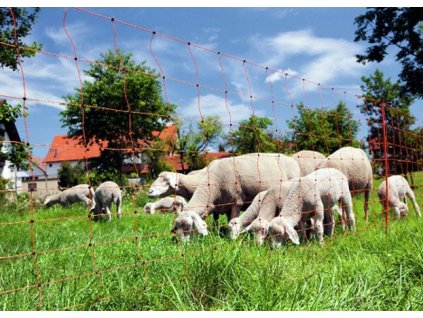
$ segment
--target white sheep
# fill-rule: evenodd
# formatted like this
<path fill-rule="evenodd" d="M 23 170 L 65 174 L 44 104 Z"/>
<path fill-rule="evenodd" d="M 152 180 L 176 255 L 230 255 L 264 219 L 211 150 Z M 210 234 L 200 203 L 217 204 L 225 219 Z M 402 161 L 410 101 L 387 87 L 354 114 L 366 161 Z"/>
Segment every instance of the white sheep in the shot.
<path fill-rule="evenodd" d="M 228 221 L 235 217 L 239 216 L 240 209 L 248 207 L 248 203 L 251 202 L 258 193 L 265 190 L 278 183 L 293 178 L 298 178 L 300 174 L 300 170 L 295 160 L 282 154 L 267 154 L 257 153 L 228 158 L 213 161 L 213 165 L 209 165 L 207 173 L 194 193 L 191 199 L 181 214 L 175 221 L 173 232 L 176 232 L 181 239 L 189 239 L 195 227 L 200 233 L 207 233 L 204 229 L 204 223 L 200 223 L 196 215 L 202 220 L 212 212 L 216 221 L 220 213 L 226 213 Z"/>
<path fill-rule="evenodd" d="M 206 170 L 202 170 L 190 175 L 185 175 L 180 173 L 165 171 L 160 173 L 158 177 L 151 185 L 148 192 L 148 197 L 163 197 L 175 194 L 184 197 L 187 201 L 191 198 L 195 190 L 198 186 L 202 179 L 205 175 Z"/>
<path fill-rule="evenodd" d="M 408 196 L 411 200 L 416 213 L 419 218 L 421 215 L 420 209 L 416 201 L 415 196 L 413 191 L 410 187 L 406 179 L 399 175 L 393 175 L 388 178 L 388 203 L 389 207 L 394 209 L 395 214 L 397 218 L 408 213 L 408 207 L 406 203 L 406 197 Z M 383 209 L 385 209 L 386 199 L 386 180 L 381 183 L 378 189 L 378 194 L 380 202 L 382 205 Z M 403 199 L 404 203 L 399 200 Z"/>
<path fill-rule="evenodd" d="M 242 230 L 243 230 L 253 222 L 256 218 L 259 212 L 260 207 L 263 201 L 263 199 L 267 192 L 267 190 L 260 192 L 254 197 L 252 202 L 248 208 L 241 216 L 233 218 L 228 223 L 227 227 L 229 231 L 229 237 L 234 240 L 238 237 Z"/>
<path fill-rule="evenodd" d="M 315 171 L 319 163 L 326 159 L 324 155 L 319 152 L 307 150 L 302 150 L 290 156 L 296 160 L 300 168 L 301 172 L 301 176 L 305 176 Z"/>
<path fill-rule="evenodd" d="M 368 216 L 368 203 L 373 183 L 373 175 L 371 163 L 363 150 L 352 147 L 343 147 L 338 150 L 329 156 L 324 160 L 318 164 L 317 168 L 335 168 L 342 172 L 348 179 L 349 186 L 351 193 L 353 196 L 358 193 L 364 192 L 364 203 L 365 219 L 367 222 Z"/>
<path fill-rule="evenodd" d="M 94 220 L 98 220 L 101 214 L 107 214 L 107 220 L 111 222 L 111 207 L 113 203 L 116 205 L 117 213 L 117 217 L 121 219 L 121 214 L 122 194 L 120 189 L 118 185 L 111 181 L 106 181 L 98 186 L 95 192 L 95 204 L 93 208 L 91 208 L 90 213 L 94 213 Z"/>
<path fill-rule="evenodd" d="M 339 200 L 345 209 L 350 230 L 354 230 L 355 224 L 355 219 L 352 207 L 352 200 L 346 176 L 338 170 L 333 168 L 322 168 L 296 181 L 292 184 L 280 214 L 271 221 L 269 227 L 269 235 L 271 238 L 273 247 L 279 247 L 287 236 L 294 244 L 299 244 L 299 237 L 295 227 L 306 223 L 311 219 L 315 229 L 319 243 L 323 243 L 324 224 L 329 228 L 328 232 L 330 236 L 333 231 L 333 213 L 337 206 Z"/>
<path fill-rule="evenodd" d="M 289 192 L 291 185 L 300 180 L 298 179 L 291 179 L 291 180 L 282 182 L 278 185 L 274 186 L 267 190 L 267 192 L 263 199 L 256 218 L 253 220 L 249 226 L 245 228 L 243 232 L 253 232 L 256 240 L 257 244 L 262 245 L 264 241 L 267 236 L 268 230 L 269 225 L 273 218 L 279 214 L 284 204 Z"/>
<path fill-rule="evenodd" d="M 162 198 L 159 200 L 154 202 L 150 202 L 145 205 L 144 208 L 145 211 L 150 214 L 154 214 L 157 210 L 160 212 L 172 212 L 176 211 L 178 215 L 179 214 L 180 214 L 187 203 L 185 199 L 181 196 L 177 196 L 173 197 L 169 196 L 167 197 Z"/>
<path fill-rule="evenodd" d="M 79 202 L 83 202 L 86 207 L 93 205 L 94 195 L 94 190 L 90 185 L 86 184 L 80 184 L 65 190 L 59 193 L 46 197 L 44 204 L 47 208 L 55 204 L 59 204 L 63 206 L 69 206 L 74 203 Z"/>

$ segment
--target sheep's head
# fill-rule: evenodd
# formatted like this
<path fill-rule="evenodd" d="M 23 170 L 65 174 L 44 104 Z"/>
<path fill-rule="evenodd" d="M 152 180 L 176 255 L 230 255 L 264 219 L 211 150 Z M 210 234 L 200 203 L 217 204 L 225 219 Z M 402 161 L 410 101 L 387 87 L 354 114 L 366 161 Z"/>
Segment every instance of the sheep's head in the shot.
<path fill-rule="evenodd" d="M 295 244 L 300 244 L 298 234 L 294 228 L 282 217 L 278 216 L 271 221 L 269 227 L 269 236 L 271 240 L 272 246 L 274 248 L 278 248 L 285 242 L 289 239 Z"/>
<path fill-rule="evenodd" d="M 177 177 L 176 173 L 170 172 L 161 172 L 158 177 L 152 184 L 149 189 L 148 194 L 149 197 L 156 197 L 169 195 L 173 193 L 177 190 L 178 187 L 177 182 Z"/>
<path fill-rule="evenodd" d="M 258 218 L 252 222 L 243 232 L 250 231 L 254 233 L 255 238 L 256 242 L 258 245 L 262 245 L 264 242 L 267 236 L 268 232 L 269 223 L 267 220 L 263 220 Z"/>
<path fill-rule="evenodd" d="M 190 211 L 184 211 L 176 218 L 172 232 L 175 233 L 177 238 L 184 242 L 189 241 L 195 231 L 204 236 L 208 235 L 207 226 L 206 224 L 197 213 Z"/>
<path fill-rule="evenodd" d="M 241 222 L 239 217 L 231 219 L 227 226 L 227 233 L 232 240 L 234 240 L 238 237 L 241 232 Z"/>
<path fill-rule="evenodd" d="M 49 196 L 47 197 L 46 198 L 44 202 L 44 205 L 47 207 L 49 207 L 53 204 L 51 198 L 53 197 Z"/>
<path fill-rule="evenodd" d="M 406 215 L 408 212 L 408 207 L 405 203 L 401 202 L 400 201 L 399 208 L 400 212 L 400 216 L 406 216 Z"/>
<path fill-rule="evenodd" d="M 155 211 L 154 207 L 152 203 L 147 203 L 144 207 L 144 211 L 149 214 L 154 214 L 155 212 Z"/>

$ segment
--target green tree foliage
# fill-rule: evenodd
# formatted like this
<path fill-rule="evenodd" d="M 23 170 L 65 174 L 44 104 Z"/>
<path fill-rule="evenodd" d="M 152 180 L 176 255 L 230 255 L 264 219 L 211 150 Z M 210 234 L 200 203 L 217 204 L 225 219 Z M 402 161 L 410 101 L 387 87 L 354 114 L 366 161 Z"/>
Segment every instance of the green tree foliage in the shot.
<path fill-rule="evenodd" d="M 34 42 L 30 45 L 24 44 L 23 39 L 30 34 L 32 26 L 35 22 L 40 9 L 38 8 L 33 9 L 13 8 L 2 7 L 0 10 L 0 41 L 7 44 L 0 44 L 0 67 L 5 68 L 9 68 L 15 71 L 19 68 L 19 58 L 31 57 L 34 56 L 37 49 L 41 49 L 41 44 Z M 29 148 L 24 144 L 13 143 L 7 146 L 8 150 L 4 153 L 0 154 L 0 161 L 7 160 L 11 162 L 18 168 L 26 168 L 25 162 L 28 156 Z M 21 105 L 13 106 L 4 101 L 0 106 L 0 123 L 11 122 L 15 122 L 18 117 L 22 116 Z M 17 54 L 15 46 L 16 40 L 19 46 L 19 57 Z M 11 44 L 12 46 L 6 45 Z M 16 25 L 16 34 L 15 32 Z"/>
<path fill-rule="evenodd" d="M 64 162 L 63 162 L 58 170 L 58 176 L 59 180 L 58 182 L 59 186 L 63 188 L 67 188 L 72 187 L 79 184 L 84 183 L 85 170 L 81 162 L 78 162 L 75 166 L 68 162 L 66 161 Z"/>
<path fill-rule="evenodd" d="M 420 98 L 423 98 L 423 90 L 422 86 L 423 78 L 423 35 L 422 30 L 423 10 L 418 7 L 391 7 L 387 8 L 369 8 L 365 14 L 359 16 L 354 20 L 357 27 L 354 41 L 366 41 L 371 45 L 366 49 L 365 54 L 356 55 L 358 62 L 382 62 L 387 55 L 389 47 L 393 47 L 397 49 L 396 58 L 402 65 L 402 70 L 399 75 L 400 79 L 404 82 L 402 93 L 414 95 Z"/>
<path fill-rule="evenodd" d="M 227 139 L 233 148 L 232 151 L 241 154 L 260 152 L 276 152 L 276 146 L 273 141 L 273 137 L 269 130 L 269 128 L 273 123 L 271 119 L 264 117 L 259 117 L 252 115 L 249 119 L 241 121 L 238 129 L 233 131 L 232 136 L 228 136 Z"/>
<path fill-rule="evenodd" d="M 180 129 L 181 123 L 178 123 L 178 141 L 176 147 L 177 152 L 181 155 L 181 162 L 187 162 L 190 170 L 195 170 L 200 169 L 207 165 L 207 163 L 202 153 L 211 145 L 216 142 L 219 137 L 223 134 L 223 125 L 219 116 L 207 116 L 197 123 L 196 131 L 191 124 L 186 131 Z"/>
<path fill-rule="evenodd" d="M 358 146 L 359 142 L 355 139 L 358 131 L 358 122 L 354 120 L 351 112 L 349 111 L 344 102 L 339 102 L 336 108 L 330 109 L 321 108 L 311 109 L 306 108 L 302 103 L 297 106 L 299 114 L 293 118 L 288 122 L 288 126 L 292 131 L 291 142 L 296 144 L 297 150 L 312 150 L 320 152 L 327 155 L 345 146 Z"/>
<path fill-rule="evenodd" d="M 8 7 L 2 7 L 0 10 L 0 41 L 6 43 L 10 44 L 13 46 L 3 45 L 5 44 L 0 45 L 0 66 L 10 68 L 13 70 L 17 70 L 19 66 L 19 61 L 16 52 L 15 43 L 16 38 L 18 43 L 20 57 L 31 57 L 35 55 L 36 51 L 42 48 L 41 44 L 34 42 L 30 45 L 23 43 L 23 38 L 30 34 L 32 26 L 36 21 L 40 8 L 29 9 L 25 8 L 11 8 L 15 20 L 16 30 L 16 37 L 15 39 L 15 30 L 12 15 Z"/>
<path fill-rule="evenodd" d="M 374 158 L 378 163 L 384 158 L 383 139 L 382 114 L 382 109 L 380 104 L 383 102 L 387 105 L 385 108 L 388 148 L 388 156 L 390 159 L 390 172 L 393 174 L 407 174 L 415 169 L 411 163 L 415 161 L 412 157 L 415 149 L 419 148 L 418 141 L 419 139 L 414 137 L 416 134 L 411 132 L 411 126 L 415 123 L 415 119 L 410 113 L 410 106 L 414 99 L 408 95 L 403 95 L 400 82 L 392 83 L 390 79 L 385 79 L 382 71 L 376 70 L 374 74 L 367 77 L 361 77 L 363 83 L 361 87 L 367 100 L 367 102 L 359 106 L 361 112 L 367 116 L 367 122 L 369 129 L 369 134 L 367 138 Z M 422 144 L 420 139 L 420 150 Z"/>
<path fill-rule="evenodd" d="M 84 72 L 91 79 L 84 82 L 82 90 L 78 87 L 73 95 L 69 94 L 65 98 L 70 105 L 65 111 L 61 112 L 63 127 L 68 127 L 68 136 L 79 137 L 82 143 L 85 132 L 87 146 L 94 142 L 107 142 L 107 149 L 102 150 L 100 161 L 96 162 L 96 167 L 99 171 L 112 170 L 117 173 L 121 171 L 123 160 L 133 154 L 137 155 L 144 148 L 150 148 L 152 144 L 157 138 L 153 136 L 152 132 L 162 130 L 174 112 L 175 106 L 164 102 L 161 97 L 161 85 L 156 72 L 147 66 L 145 61 L 138 65 L 133 59 L 131 54 L 123 54 L 121 51 L 109 51 L 104 54 Z M 132 149 L 128 152 L 121 151 L 122 149 Z"/>

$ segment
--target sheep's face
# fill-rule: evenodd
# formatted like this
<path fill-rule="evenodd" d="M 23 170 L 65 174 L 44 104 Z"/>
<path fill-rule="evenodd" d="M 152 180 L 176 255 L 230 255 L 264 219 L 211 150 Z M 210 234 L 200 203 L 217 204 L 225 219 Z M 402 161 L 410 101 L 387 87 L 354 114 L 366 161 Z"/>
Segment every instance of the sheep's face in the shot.
<path fill-rule="evenodd" d="M 400 214 L 402 216 L 406 216 L 406 215 L 408 212 L 408 206 L 405 204 L 401 202 L 399 206 Z"/>
<path fill-rule="evenodd" d="M 263 245 L 268 233 L 269 224 L 270 223 L 265 220 L 255 220 L 251 225 L 250 229 L 254 232 L 255 238 L 256 243 L 259 245 Z"/>
<path fill-rule="evenodd" d="M 144 211 L 149 214 L 154 214 L 155 212 L 155 210 L 153 208 L 151 203 L 147 203 L 144 207 Z"/>
<path fill-rule="evenodd" d="M 241 231 L 241 223 L 239 218 L 233 218 L 228 224 L 228 231 L 229 237 L 233 240 L 235 240 L 239 235 Z"/>
<path fill-rule="evenodd" d="M 182 241 L 182 242 L 186 242 L 190 240 L 195 230 L 200 234 L 204 236 L 208 235 L 207 226 L 205 222 L 204 222 L 199 215 L 193 212 L 184 212 L 175 220 L 175 224 L 172 231 L 172 232 L 176 234 L 176 238 Z"/>
<path fill-rule="evenodd" d="M 280 224 L 277 222 L 272 221 L 269 227 L 269 235 L 271 242 L 272 247 L 275 248 L 279 248 L 285 241 L 285 234 L 284 227 Z"/>
<path fill-rule="evenodd" d="M 166 172 L 161 172 L 158 177 L 152 184 L 149 189 L 148 194 L 149 197 L 155 197 L 164 196 L 172 194 L 175 190 L 177 186 L 176 183 L 176 179 L 172 173 Z"/>
<path fill-rule="evenodd" d="M 51 201 L 51 197 L 47 197 L 44 202 L 44 204 L 46 207 L 50 207 L 53 203 Z"/>

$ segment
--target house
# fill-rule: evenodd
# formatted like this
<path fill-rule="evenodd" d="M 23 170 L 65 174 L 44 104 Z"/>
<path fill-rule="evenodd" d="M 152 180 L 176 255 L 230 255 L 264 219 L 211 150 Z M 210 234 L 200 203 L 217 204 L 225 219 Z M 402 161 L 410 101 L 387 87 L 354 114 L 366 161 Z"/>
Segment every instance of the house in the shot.
<path fill-rule="evenodd" d="M 90 160 L 100 157 L 101 151 L 108 148 L 107 142 L 94 143 L 86 148 L 80 144 L 79 138 L 71 138 L 65 135 L 56 135 L 53 139 L 47 154 L 43 161 L 46 166 L 46 172 L 49 181 L 55 182 L 57 189 L 58 183 L 58 171 L 63 162 L 68 162 L 73 165 L 75 165 L 80 162 L 84 163 L 85 159 Z M 153 135 L 164 141 L 166 146 L 165 149 L 168 155 L 172 155 L 173 147 L 170 147 L 177 141 L 177 127 L 174 125 L 169 125 L 159 132 L 154 130 Z M 140 171 L 144 168 L 143 159 L 140 154 L 136 158 L 132 158 L 130 149 L 124 151 L 127 155 L 122 168 L 124 172 L 131 172 L 136 170 Z M 141 140 L 137 142 L 142 145 L 145 143 Z"/>
<path fill-rule="evenodd" d="M 21 141 L 20 137 L 14 122 L 4 120 L 0 122 L 0 149 L 1 153 L 5 154 L 9 152 L 12 143 L 20 143 Z M 3 156 L 0 156 L 0 176 L 4 179 L 10 180 L 9 181 L 5 189 L 15 191 L 17 186 L 17 168 L 9 161 L 4 159 Z M 6 102 L 3 98 L 0 101 L 0 107 L 2 107 L 2 104 Z"/>
<path fill-rule="evenodd" d="M 33 192 L 35 196 L 44 197 L 51 192 L 57 191 L 57 182 L 48 179 L 47 170 L 42 158 L 36 157 L 32 157 L 28 162 L 28 170 L 19 170 L 17 173 L 17 193 L 26 192 Z"/>

